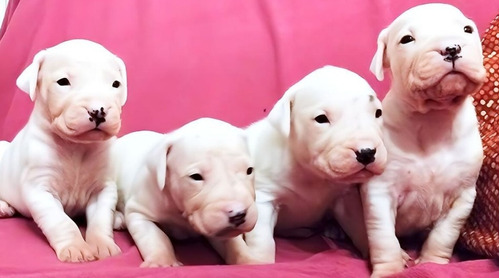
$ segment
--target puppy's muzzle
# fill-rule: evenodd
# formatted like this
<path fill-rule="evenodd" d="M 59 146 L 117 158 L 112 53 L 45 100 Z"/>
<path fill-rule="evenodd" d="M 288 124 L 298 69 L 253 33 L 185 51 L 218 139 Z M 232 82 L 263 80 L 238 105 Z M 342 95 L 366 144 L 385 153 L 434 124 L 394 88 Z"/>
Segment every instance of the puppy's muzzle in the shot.
<path fill-rule="evenodd" d="M 461 46 L 457 44 L 453 46 L 446 47 L 444 51 L 441 51 L 441 55 L 444 56 L 445 56 L 444 61 L 451 62 L 452 62 L 454 68 L 454 64 L 456 60 L 462 57 L 462 56 L 457 55 L 461 53 Z"/>
<path fill-rule="evenodd" d="M 356 160 L 365 166 L 375 161 L 375 156 L 376 150 L 374 147 L 373 149 L 369 148 L 365 148 L 358 151 L 355 151 L 356 156 Z"/>
<path fill-rule="evenodd" d="M 244 223 L 245 222 L 246 212 L 246 208 L 245 210 L 239 211 L 233 211 L 233 210 L 228 212 L 229 219 L 229 223 L 236 227 L 237 227 Z"/>
<path fill-rule="evenodd" d="M 89 120 L 91 122 L 95 122 L 96 127 L 94 128 L 98 128 L 98 126 L 102 123 L 106 121 L 105 119 L 106 113 L 103 107 L 101 107 L 100 110 L 96 110 L 88 111 L 89 117 L 90 115 Z"/>

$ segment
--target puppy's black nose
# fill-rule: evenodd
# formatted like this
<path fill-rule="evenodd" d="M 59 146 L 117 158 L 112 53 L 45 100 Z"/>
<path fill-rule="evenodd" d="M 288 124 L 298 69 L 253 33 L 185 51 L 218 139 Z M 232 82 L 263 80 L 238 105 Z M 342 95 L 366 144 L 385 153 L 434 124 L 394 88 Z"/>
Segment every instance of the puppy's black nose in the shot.
<path fill-rule="evenodd" d="M 367 165 L 375 161 L 375 157 L 376 149 L 366 148 L 365 148 L 358 151 L 355 151 L 357 161 L 364 165 Z"/>
<path fill-rule="evenodd" d="M 457 55 L 461 53 L 461 49 L 460 45 L 453 45 L 455 46 L 450 46 L 445 48 L 445 51 L 443 51 L 442 50 L 441 55 L 445 56 L 444 60 L 449 62 L 453 62 L 459 58 L 461 58 L 461 56 Z"/>
<path fill-rule="evenodd" d="M 88 111 L 89 117 L 90 115 L 89 120 L 91 122 L 95 122 L 96 126 L 96 128 L 102 123 L 106 121 L 105 119 L 106 113 L 103 107 L 101 107 L 100 110 L 96 110 Z"/>
<path fill-rule="evenodd" d="M 229 217 L 229 223 L 230 223 L 236 227 L 237 227 L 244 223 L 245 221 L 246 214 L 246 210 L 241 211 L 235 212 L 236 211 L 231 211 L 228 213 Z"/>

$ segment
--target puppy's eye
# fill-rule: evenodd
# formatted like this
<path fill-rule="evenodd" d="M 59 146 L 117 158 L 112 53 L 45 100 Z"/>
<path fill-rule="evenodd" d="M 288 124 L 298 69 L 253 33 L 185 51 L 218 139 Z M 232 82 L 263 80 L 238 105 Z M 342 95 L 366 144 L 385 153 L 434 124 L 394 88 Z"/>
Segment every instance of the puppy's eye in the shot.
<path fill-rule="evenodd" d="M 189 176 L 189 177 L 194 180 L 196 181 L 200 181 L 204 179 L 203 178 L 200 174 L 196 173 Z"/>
<path fill-rule="evenodd" d="M 321 124 L 326 123 L 330 123 L 330 122 L 327 116 L 323 114 L 320 115 L 316 117 L 315 116 L 315 120 L 316 122 Z"/>
<path fill-rule="evenodd" d="M 58 85 L 63 86 L 67 86 L 71 85 L 68 79 L 66 78 L 62 78 L 58 80 L 57 81 Z"/>
<path fill-rule="evenodd" d="M 381 109 L 377 109 L 375 115 L 376 118 L 378 118 L 382 116 L 382 110 Z"/>
<path fill-rule="evenodd" d="M 247 170 L 247 175 L 251 175 L 252 174 L 254 170 L 253 167 L 249 167 Z"/>
<path fill-rule="evenodd" d="M 467 33 L 473 33 L 473 28 L 469 25 L 468 25 L 464 27 L 464 32 Z"/>
<path fill-rule="evenodd" d="M 120 87 L 121 83 L 119 81 L 115 81 L 112 83 L 112 87 L 116 88 Z"/>
<path fill-rule="evenodd" d="M 400 41 L 401 44 L 405 44 L 409 43 L 413 41 L 415 41 L 414 37 L 413 37 L 410 35 L 406 35 L 402 37 Z"/>

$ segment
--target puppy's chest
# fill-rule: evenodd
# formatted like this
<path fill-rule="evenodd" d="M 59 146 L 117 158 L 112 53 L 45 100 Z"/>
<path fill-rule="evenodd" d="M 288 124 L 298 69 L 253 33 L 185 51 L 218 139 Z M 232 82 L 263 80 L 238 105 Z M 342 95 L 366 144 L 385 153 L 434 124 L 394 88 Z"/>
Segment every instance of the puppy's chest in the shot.
<path fill-rule="evenodd" d="M 107 164 L 107 160 L 102 154 L 98 154 L 91 152 L 66 152 L 57 154 L 57 161 L 53 164 L 54 173 L 50 182 L 50 186 L 53 194 L 60 200 L 66 212 L 70 215 L 80 213 L 85 209 L 90 199 L 101 191 L 104 186 L 104 180 Z"/>
<path fill-rule="evenodd" d="M 393 171 L 392 179 L 395 181 L 394 186 L 397 202 L 398 210 L 396 224 L 396 229 L 399 234 L 404 234 L 415 229 L 424 229 L 436 221 L 441 217 L 448 212 L 451 206 L 463 189 L 470 186 L 474 185 L 477 175 L 472 156 L 470 159 L 465 155 L 454 152 L 453 148 L 443 148 L 442 150 L 433 154 L 428 156 L 402 160 L 393 165 L 389 165 L 387 170 Z"/>
<path fill-rule="evenodd" d="M 276 229 L 289 229 L 309 227 L 315 224 L 321 220 L 336 197 L 341 194 L 341 190 L 333 188 L 331 184 L 324 182 L 318 183 L 308 183 L 292 184 L 282 188 L 277 193 L 276 203 L 279 207 L 279 212 L 277 225 Z"/>

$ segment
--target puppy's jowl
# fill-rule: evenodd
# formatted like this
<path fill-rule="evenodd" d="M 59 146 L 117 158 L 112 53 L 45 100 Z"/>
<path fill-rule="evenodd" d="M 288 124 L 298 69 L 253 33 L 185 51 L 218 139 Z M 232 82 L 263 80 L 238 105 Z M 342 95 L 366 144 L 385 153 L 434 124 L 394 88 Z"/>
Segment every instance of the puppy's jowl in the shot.
<path fill-rule="evenodd" d="M 273 238 L 274 233 L 285 235 L 295 234 L 298 229 L 315 226 L 326 213 L 331 212 L 363 254 L 367 255 L 368 248 L 359 193 L 355 183 L 363 182 L 375 175 L 382 173 L 386 162 L 386 151 L 381 138 L 382 117 L 381 104 L 375 93 L 363 78 L 347 70 L 331 66 L 326 66 L 311 73 L 287 90 L 283 97 L 277 102 L 266 118 L 250 126 L 247 130 L 250 152 L 255 163 L 256 179 L 256 201 L 259 215 L 256 226 L 251 232 L 245 234 L 245 240 L 255 259 L 262 262 L 271 263 L 275 261 L 275 242 Z"/>
<path fill-rule="evenodd" d="M 483 156 L 477 121 L 470 94 L 478 90 L 485 77 L 480 39 L 475 24 L 453 6 L 442 4 L 429 4 L 415 7 L 405 12 L 379 34 L 378 48 L 372 62 L 371 69 L 379 79 L 383 79 L 385 67 L 390 70 L 392 77 L 391 89 L 383 100 L 384 120 L 384 141 L 388 151 L 388 163 L 385 172 L 361 187 L 374 277 L 384 276 L 402 271 L 409 257 L 401 248 L 396 236 L 411 235 L 425 229 L 430 230 L 416 263 L 432 262 L 437 263 L 448 263 L 461 228 L 472 209 L 475 197 L 475 186 Z"/>
<path fill-rule="evenodd" d="M 112 150 L 114 170 L 110 175 L 116 180 L 119 188 L 118 217 L 124 217 L 126 225 L 136 244 L 144 261 L 141 266 L 147 267 L 168 266 L 176 266 L 181 264 L 176 257 L 170 238 L 182 239 L 200 235 L 206 237 L 228 263 L 233 264 L 253 263 L 248 254 L 238 253 L 238 247 L 245 244 L 242 238 L 237 236 L 252 229 L 256 223 L 257 211 L 255 204 L 254 175 L 245 136 L 242 130 L 222 121 L 208 118 L 202 118 L 190 123 L 171 133 L 163 134 L 150 131 L 135 132 L 119 138 L 113 146 Z"/>
<path fill-rule="evenodd" d="M 2 199 L 2 217 L 10 216 L 14 212 L 13 208 L 26 217 L 32 217 L 47 239 L 61 261 L 75 262 L 88 261 L 119 254 L 120 250 L 113 240 L 112 224 L 117 195 L 115 184 L 106 180 L 109 155 L 108 151 L 111 142 L 121 127 L 121 110 L 127 96 L 125 65 L 123 61 L 98 44 L 87 40 L 70 40 L 37 53 L 32 62 L 21 74 L 17 80 L 18 87 L 29 95 L 34 103 L 34 107 L 28 122 L 7 147 L 0 163 L 0 199 Z M 87 221 L 87 228 L 85 241 L 78 227 L 70 217 L 86 213 Z"/>

